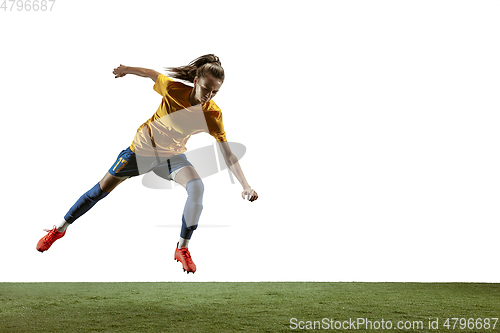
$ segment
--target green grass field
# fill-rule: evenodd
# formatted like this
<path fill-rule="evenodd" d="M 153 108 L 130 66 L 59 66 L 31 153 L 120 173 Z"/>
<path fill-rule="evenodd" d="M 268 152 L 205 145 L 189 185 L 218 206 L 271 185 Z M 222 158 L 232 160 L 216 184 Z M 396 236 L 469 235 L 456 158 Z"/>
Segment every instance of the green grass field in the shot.
<path fill-rule="evenodd" d="M 500 318 L 500 284 L 454 283 L 315 283 L 307 282 L 273 283 L 167 283 L 0 283 L 0 332 L 240 332 L 278 332 L 311 331 L 316 320 L 316 331 L 322 326 L 323 330 L 349 332 L 379 332 L 384 330 L 399 332 L 500 332 L 500 321 L 493 330 L 494 319 L 489 320 L 487 326 L 485 318 Z M 470 327 L 460 328 L 461 322 L 450 318 L 473 318 L 475 323 L 469 322 Z M 429 322 L 434 322 L 438 327 L 429 329 Z M 449 328 L 445 327 L 445 319 L 450 317 Z M 393 329 L 387 329 L 390 321 Z M 400 321 L 402 330 L 396 327 Z"/>

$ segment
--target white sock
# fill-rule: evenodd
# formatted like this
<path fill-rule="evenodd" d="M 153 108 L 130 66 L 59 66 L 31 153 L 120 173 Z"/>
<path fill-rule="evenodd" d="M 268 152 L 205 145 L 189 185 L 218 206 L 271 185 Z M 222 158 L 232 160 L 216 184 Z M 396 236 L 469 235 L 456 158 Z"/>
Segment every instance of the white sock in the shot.
<path fill-rule="evenodd" d="M 62 223 L 61 221 L 58 227 L 57 228 L 58 231 L 60 232 L 64 232 L 70 224 L 68 223 L 63 219 Z"/>
<path fill-rule="evenodd" d="M 189 241 L 189 239 L 185 239 L 181 237 L 179 240 L 178 249 L 181 249 L 183 247 L 188 247 Z"/>

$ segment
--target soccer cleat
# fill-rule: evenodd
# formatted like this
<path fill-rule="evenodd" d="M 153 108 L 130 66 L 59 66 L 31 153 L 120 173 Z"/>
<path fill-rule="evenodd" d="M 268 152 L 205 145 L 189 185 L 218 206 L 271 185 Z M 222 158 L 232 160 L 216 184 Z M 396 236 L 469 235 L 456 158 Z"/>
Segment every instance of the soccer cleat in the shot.
<path fill-rule="evenodd" d="M 190 253 L 187 247 L 184 247 L 180 249 L 178 249 L 178 242 L 176 248 L 176 249 L 174 257 L 175 260 L 182 263 L 183 267 L 183 271 L 187 272 L 188 275 L 190 271 L 194 274 L 196 270 L 196 266 L 192 260 Z"/>
<path fill-rule="evenodd" d="M 58 239 L 63 237 L 67 231 L 61 232 L 58 231 L 56 225 L 52 230 L 46 229 L 43 230 L 48 232 L 48 234 L 41 238 L 38 243 L 36 247 L 36 248 L 39 252 L 43 252 L 49 249 L 54 242 Z"/>

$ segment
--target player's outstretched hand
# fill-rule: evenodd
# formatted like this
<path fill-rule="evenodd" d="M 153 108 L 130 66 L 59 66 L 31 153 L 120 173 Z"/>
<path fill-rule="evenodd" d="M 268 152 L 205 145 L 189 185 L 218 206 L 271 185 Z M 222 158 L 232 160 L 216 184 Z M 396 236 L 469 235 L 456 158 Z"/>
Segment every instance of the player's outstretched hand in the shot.
<path fill-rule="evenodd" d="M 257 192 L 256 192 L 250 188 L 246 189 L 242 192 L 242 197 L 244 200 L 246 195 L 248 199 L 251 203 L 252 202 L 256 200 L 257 200 L 258 196 Z"/>
<path fill-rule="evenodd" d="M 127 74 L 126 70 L 126 66 L 124 66 L 120 64 L 121 65 L 113 70 L 113 74 L 115 74 L 115 78 L 122 77 L 126 75 Z"/>

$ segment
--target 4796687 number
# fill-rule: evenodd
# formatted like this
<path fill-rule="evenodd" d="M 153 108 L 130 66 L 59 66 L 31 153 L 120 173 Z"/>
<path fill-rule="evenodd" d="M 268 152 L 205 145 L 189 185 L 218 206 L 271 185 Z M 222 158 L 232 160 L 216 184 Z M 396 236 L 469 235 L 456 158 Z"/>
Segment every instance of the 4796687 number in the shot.
<path fill-rule="evenodd" d="M 445 323 L 444 321 L 443 327 L 453 330 L 457 329 L 461 329 L 461 330 L 465 329 L 474 330 L 474 329 L 479 330 L 484 329 L 486 330 L 495 329 L 496 325 L 498 321 L 498 318 L 446 318 Z"/>
<path fill-rule="evenodd" d="M 55 3 L 55 0 L 3 0 L 3 1 L 0 7 L 0 10 L 7 11 L 11 11 L 15 10 L 20 11 L 51 11 Z"/>

